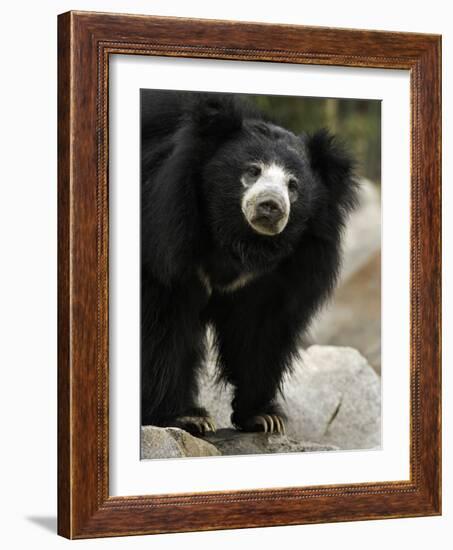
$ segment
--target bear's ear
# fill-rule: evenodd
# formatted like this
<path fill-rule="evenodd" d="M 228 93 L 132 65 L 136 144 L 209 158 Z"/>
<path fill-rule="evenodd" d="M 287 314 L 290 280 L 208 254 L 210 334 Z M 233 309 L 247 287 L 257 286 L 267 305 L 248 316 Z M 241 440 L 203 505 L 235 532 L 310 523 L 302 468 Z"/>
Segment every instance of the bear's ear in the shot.
<path fill-rule="evenodd" d="M 340 208 L 344 213 L 348 213 L 355 208 L 357 204 L 358 182 L 354 172 L 356 164 L 352 156 L 343 145 L 331 134 L 325 128 L 313 134 L 301 136 L 306 145 L 312 170 L 320 179 L 327 191 L 331 204 Z"/>
<path fill-rule="evenodd" d="M 233 95 L 204 93 L 198 95 L 191 107 L 191 117 L 194 123 L 196 129 L 200 135 L 215 138 L 222 138 L 232 133 L 241 129 L 244 116 L 243 109 L 241 105 Z"/>

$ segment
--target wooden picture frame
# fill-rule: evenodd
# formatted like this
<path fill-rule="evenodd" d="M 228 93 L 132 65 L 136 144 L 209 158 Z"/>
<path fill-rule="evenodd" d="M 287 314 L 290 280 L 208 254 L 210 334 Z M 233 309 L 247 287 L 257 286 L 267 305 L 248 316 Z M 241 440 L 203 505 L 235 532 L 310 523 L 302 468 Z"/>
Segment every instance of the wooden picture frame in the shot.
<path fill-rule="evenodd" d="M 441 514 L 441 316 L 441 124 L 441 38 L 434 35 L 340 29 L 81 12 L 69 12 L 59 16 L 58 27 L 58 252 L 59 256 L 58 367 L 58 532 L 65 537 L 77 538 L 174 532 L 434 515 Z M 108 286 L 108 108 L 109 56 L 113 54 L 205 58 L 410 70 L 411 120 L 411 154 L 410 389 L 410 480 L 342 485 L 126 497 L 111 497 L 109 491 L 108 446 L 109 437 Z"/>

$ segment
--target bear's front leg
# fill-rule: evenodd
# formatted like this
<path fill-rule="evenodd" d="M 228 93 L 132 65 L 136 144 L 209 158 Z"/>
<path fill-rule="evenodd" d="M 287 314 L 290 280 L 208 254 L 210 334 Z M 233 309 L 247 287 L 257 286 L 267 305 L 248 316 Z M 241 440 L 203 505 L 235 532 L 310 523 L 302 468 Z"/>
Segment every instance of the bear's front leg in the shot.
<path fill-rule="evenodd" d="M 213 295 L 209 311 L 216 335 L 215 341 L 218 354 L 218 365 L 220 376 L 234 387 L 233 412 L 230 420 L 236 428 L 246 431 L 260 431 L 268 433 L 284 433 L 286 420 L 275 399 L 280 389 L 284 373 L 290 369 L 292 361 L 298 352 L 299 336 L 303 326 L 303 317 L 298 303 L 294 299 L 294 293 L 269 274 L 233 294 Z"/>

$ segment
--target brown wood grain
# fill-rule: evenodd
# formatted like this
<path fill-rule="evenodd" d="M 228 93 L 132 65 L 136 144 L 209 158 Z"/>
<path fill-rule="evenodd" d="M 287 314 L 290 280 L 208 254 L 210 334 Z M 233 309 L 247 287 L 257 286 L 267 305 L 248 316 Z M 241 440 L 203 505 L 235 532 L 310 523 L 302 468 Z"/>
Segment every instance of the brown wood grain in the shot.
<path fill-rule="evenodd" d="M 71 433 L 70 414 L 70 328 L 69 241 L 70 157 L 70 77 L 69 54 L 70 42 L 68 38 L 70 31 L 70 18 L 67 14 L 59 18 L 58 35 L 58 532 L 70 536 L 70 520 L 71 510 L 69 497 L 72 489 L 70 479 L 70 437 Z"/>
<path fill-rule="evenodd" d="M 58 462 L 58 532 L 65 537 L 74 538 L 341 521 L 440 514 L 440 396 L 440 269 L 441 184 L 440 177 L 440 116 L 441 102 L 440 81 L 441 37 L 431 35 L 157 17 L 76 12 L 59 15 L 58 112 L 59 271 Z M 348 66 L 410 70 L 411 80 L 411 423 L 410 481 L 188 494 L 126 497 L 109 497 L 108 472 L 108 61 L 111 54 L 127 55 L 134 54 Z"/>

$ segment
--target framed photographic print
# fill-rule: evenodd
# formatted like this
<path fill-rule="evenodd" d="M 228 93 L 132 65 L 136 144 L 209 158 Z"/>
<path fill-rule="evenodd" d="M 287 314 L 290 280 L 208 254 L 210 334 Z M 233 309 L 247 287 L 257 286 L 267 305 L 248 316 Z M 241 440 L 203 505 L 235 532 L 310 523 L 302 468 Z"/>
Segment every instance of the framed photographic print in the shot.
<path fill-rule="evenodd" d="M 440 108 L 440 37 L 432 35 L 79 12 L 59 15 L 58 195 L 59 209 L 58 532 L 67 538 L 80 538 L 433 515 L 441 514 L 440 241 Z"/>

